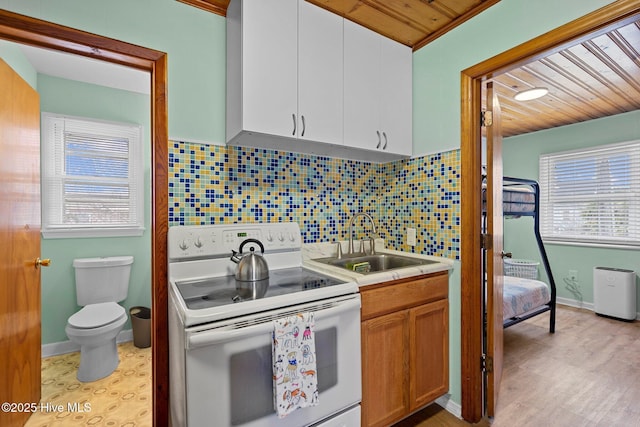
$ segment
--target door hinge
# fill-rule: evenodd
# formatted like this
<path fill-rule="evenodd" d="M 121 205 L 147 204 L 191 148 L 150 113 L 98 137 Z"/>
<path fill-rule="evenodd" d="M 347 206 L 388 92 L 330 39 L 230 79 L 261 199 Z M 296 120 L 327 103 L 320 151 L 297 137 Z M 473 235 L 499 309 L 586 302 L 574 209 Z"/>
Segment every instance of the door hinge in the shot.
<path fill-rule="evenodd" d="M 481 112 L 481 126 L 483 127 L 487 127 L 492 126 L 493 122 L 493 118 L 492 111 L 486 110 Z"/>
<path fill-rule="evenodd" d="M 488 356 L 484 353 L 481 357 L 481 368 L 483 372 L 487 372 L 488 373 L 493 372 L 493 358 Z"/>
<path fill-rule="evenodd" d="M 482 234 L 481 235 L 481 248 L 487 250 L 493 249 L 492 248 L 492 244 L 493 242 L 491 234 L 484 233 Z"/>

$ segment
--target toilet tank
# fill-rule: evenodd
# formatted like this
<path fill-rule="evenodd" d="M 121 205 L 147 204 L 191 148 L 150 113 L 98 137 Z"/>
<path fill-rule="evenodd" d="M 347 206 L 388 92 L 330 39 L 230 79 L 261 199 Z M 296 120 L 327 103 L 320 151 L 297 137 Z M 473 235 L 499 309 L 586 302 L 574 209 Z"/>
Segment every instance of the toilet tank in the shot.
<path fill-rule="evenodd" d="M 133 262 L 133 256 L 116 256 L 114 257 L 88 258 L 74 259 L 73 264 L 75 271 L 75 277 L 78 305 L 85 306 L 89 304 L 93 304 L 107 302 L 119 302 L 127 298 L 131 267 Z"/>

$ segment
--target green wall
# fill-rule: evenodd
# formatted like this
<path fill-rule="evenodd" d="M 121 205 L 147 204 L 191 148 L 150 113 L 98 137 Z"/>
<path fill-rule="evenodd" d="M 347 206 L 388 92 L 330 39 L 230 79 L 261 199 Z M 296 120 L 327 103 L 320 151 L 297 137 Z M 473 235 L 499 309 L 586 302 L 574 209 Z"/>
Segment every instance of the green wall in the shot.
<path fill-rule="evenodd" d="M 640 139 L 640 110 L 610 117 L 504 139 L 503 144 L 504 175 L 538 180 L 538 162 L 531 159 L 538 159 L 541 154 L 571 150 L 581 148 Z M 545 245 L 556 285 L 559 298 L 568 299 L 567 303 L 578 304 L 582 300 L 588 309 L 593 302 L 593 267 L 602 266 L 621 268 L 640 272 L 640 256 L 637 250 L 562 245 L 549 243 Z M 533 222 L 531 218 L 505 220 L 504 242 L 505 250 L 513 253 L 514 258 L 540 260 L 532 230 Z M 569 278 L 569 270 L 577 270 L 580 296 L 570 291 L 565 280 Z M 546 275 L 540 267 L 541 279 L 546 280 Z M 640 308 L 640 293 L 637 304 Z"/>
<path fill-rule="evenodd" d="M 125 0 L 100 1 L 96 0 L 0 0 L 0 7 L 17 12 L 167 52 L 169 59 L 169 136 L 173 140 L 224 142 L 225 104 L 225 23 L 223 18 L 173 0 L 140 0 L 133 2 Z M 413 97 L 414 109 L 413 130 L 414 156 L 460 148 L 460 71 L 610 3 L 610 0 L 537 0 L 504 0 L 414 53 Z M 450 391 L 453 403 L 461 401 L 459 305 L 452 304 L 450 318 L 452 323 L 450 356 L 451 370 Z M 450 278 L 450 293 L 459 299 L 460 277 L 458 268 Z"/>
<path fill-rule="evenodd" d="M 225 143 L 225 85 L 226 27 L 224 18 L 173 0 L 27 0 L 0 0 L 0 8 L 161 51 L 168 53 L 168 93 L 169 133 L 170 139 L 211 142 L 221 144 Z"/>
<path fill-rule="evenodd" d="M 145 192 L 144 198 L 145 210 L 145 231 L 141 237 L 84 238 L 43 239 L 41 245 L 42 256 L 52 259 L 52 266 L 42 270 L 42 344 L 66 341 L 67 337 L 64 330 L 68 318 L 77 310 L 74 273 L 72 262 L 74 258 L 125 255 L 134 255 L 128 298 L 121 304 L 126 308 L 138 305 L 150 307 L 151 301 L 151 232 L 150 220 L 151 196 L 150 173 L 151 146 L 150 137 L 150 97 L 146 95 L 57 78 L 40 74 L 38 78 L 38 91 L 40 95 L 41 111 L 120 122 L 135 123 L 143 126 L 143 144 Z M 130 321 L 125 326 L 126 330 L 131 327 Z"/>
<path fill-rule="evenodd" d="M 21 51 L 16 44 L 4 40 L 0 40 L 0 57 L 33 88 L 37 90 L 37 72 Z"/>

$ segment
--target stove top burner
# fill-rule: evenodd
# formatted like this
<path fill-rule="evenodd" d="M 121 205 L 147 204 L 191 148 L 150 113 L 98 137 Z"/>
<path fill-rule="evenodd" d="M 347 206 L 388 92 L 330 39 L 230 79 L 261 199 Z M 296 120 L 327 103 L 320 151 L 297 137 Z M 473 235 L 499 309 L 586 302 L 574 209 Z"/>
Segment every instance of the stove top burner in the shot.
<path fill-rule="evenodd" d="M 176 281 L 176 286 L 188 309 L 194 310 L 220 306 L 258 299 L 275 297 L 292 293 L 338 285 L 346 282 L 300 267 L 270 271 L 268 279 L 252 282 L 237 281 L 234 276 L 225 276 L 194 280 L 182 280 Z"/>

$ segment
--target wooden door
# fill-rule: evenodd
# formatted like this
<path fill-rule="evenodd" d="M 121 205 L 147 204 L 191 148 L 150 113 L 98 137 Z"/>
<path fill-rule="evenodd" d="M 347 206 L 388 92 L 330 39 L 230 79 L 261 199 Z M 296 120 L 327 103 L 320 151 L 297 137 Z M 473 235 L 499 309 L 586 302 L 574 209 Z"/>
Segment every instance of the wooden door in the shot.
<path fill-rule="evenodd" d="M 408 311 L 404 310 L 371 319 L 363 322 L 361 335 L 363 352 L 362 357 L 363 386 L 362 407 L 362 426 L 388 426 L 394 421 L 398 420 L 408 412 L 408 395 L 407 391 L 408 379 L 408 344 L 409 336 Z"/>
<path fill-rule="evenodd" d="M 502 373 L 503 347 L 503 266 L 502 259 L 503 245 L 502 182 L 502 139 L 500 125 L 500 105 L 492 83 L 487 83 L 487 110 L 492 112 L 490 121 L 485 120 L 487 140 L 487 199 L 486 203 L 488 244 L 486 250 L 487 296 L 487 329 L 486 333 L 487 379 L 486 407 L 488 416 L 494 416 L 496 408 Z"/>
<path fill-rule="evenodd" d="M 0 401 L 13 405 L 0 411 L 0 425 L 6 427 L 23 426 L 40 401 L 41 347 L 41 312 L 40 271 L 36 266 L 35 260 L 40 256 L 40 177 L 39 95 L 4 62 L 0 59 L 0 239 L 2 243 L 0 253 Z"/>
<path fill-rule="evenodd" d="M 410 412 L 418 409 L 446 393 L 449 388 L 449 362 L 448 299 L 430 303 L 411 309 L 409 317 L 410 329 Z"/>

